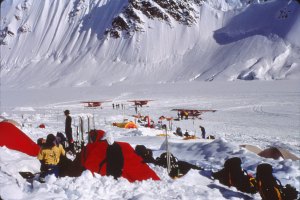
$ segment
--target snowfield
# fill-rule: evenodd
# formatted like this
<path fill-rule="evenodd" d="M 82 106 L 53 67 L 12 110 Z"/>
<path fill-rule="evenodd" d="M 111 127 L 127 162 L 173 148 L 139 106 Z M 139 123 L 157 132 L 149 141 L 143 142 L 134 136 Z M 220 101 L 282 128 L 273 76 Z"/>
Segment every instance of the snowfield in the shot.
<path fill-rule="evenodd" d="M 95 117 L 93 128 L 111 132 L 117 141 L 127 142 L 133 147 L 140 143 L 153 150 L 154 158 L 165 151 L 165 137 L 160 136 L 164 131 L 140 126 L 136 129 L 123 129 L 112 126 L 112 122 L 121 122 L 125 119 L 134 120 L 135 109 L 129 100 L 154 100 L 139 110 L 142 115 L 148 115 L 157 123 L 159 116 L 177 117 L 176 108 L 218 110 L 202 114 L 201 119 L 174 121 L 169 131 L 169 149 L 177 158 L 203 167 L 203 171 L 190 170 L 188 174 L 178 179 L 170 179 L 165 168 L 149 165 L 162 180 L 158 181 L 149 180 L 131 183 L 122 178 L 115 180 L 111 177 L 105 177 L 86 171 L 78 178 L 47 176 L 45 184 L 35 181 L 31 185 L 19 175 L 20 171 L 39 172 L 40 165 L 38 159 L 4 147 L 0 147 L 0 200 L 25 200 L 56 199 L 88 200 L 95 199 L 161 200 L 178 199 L 182 200 L 261 199 L 259 194 L 247 195 L 211 179 L 211 171 L 221 170 L 226 159 L 237 156 L 242 159 L 242 167 L 255 176 L 257 165 L 264 162 L 272 164 L 275 176 L 285 185 L 290 184 L 300 190 L 300 161 L 264 158 L 239 146 L 246 144 L 255 145 L 262 149 L 275 146 L 285 149 L 300 158 L 300 8 L 299 0 L 212 0 L 170 0 L 166 1 L 150 0 L 4 0 L 1 4 L 0 33 L 0 112 L 1 118 L 13 119 L 22 126 L 22 130 L 34 141 L 51 133 L 64 132 L 64 110 L 69 109 L 73 120 L 74 139 L 79 117 Z M 179 127 L 200 138 L 200 125 L 205 127 L 207 134 L 215 136 L 215 140 L 201 139 L 185 140 L 171 133 Z M 101 108 L 93 109 L 85 108 L 82 101 L 104 101 Z M 125 104 L 125 110 L 112 108 L 112 103 Z M 45 129 L 37 128 L 44 123 Z"/>
<path fill-rule="evenodd" d="M 286 1 L 278 0 L 263 1 L 259 0 L 230 0 L 198 1 L 190 0 L 184 1 L 183 10 L 177 4 L 182 1 L 173 0 L 167 1 L 165 5 L 159 5 L 157 0 L 134 0 L 130 1 L 112 0 L 72 0 L 68 1 L 52 0 L 39 1 L 35 0 L 5 0 L 1 5 L 0 34 L 1 62 L 1 81 L 6 87 L 25 88 L 100 86 L 121 83 L 169 83 L 182 81 L 243 80 L 299 80 L 300 68 L 299 32 L 300 22 L 300 10 L 299 3 L 295 0 Z M 115 39 L 108 30 L 114 30 L 120 37 Z M 159 15 L 152 15 L 148 13 L 161 13 Z M 150 8 L 141 5 L 151 4 Z M 179 16 L 177 20 L 172 15 Z"/>
<path fill-rule="evenodd" d="M 186 141 L 181 138 L 171 134 L 169 138 L 171 152 L 179 159 L 204 167 L 203 171 L 192 170 L 181 178 L 173 180 L 167 174 L 166 169 L 149 164 L 151 168 L 157 173 L 162 181 L 154 181 L 150 180 L 132 183 L 122 178 L 115 180 L 111 177 L 93 176 L 91 172 L 86 171 L 78 178 L 65 177 L 56 179 L 52 176 L 48 176 L 45 183 L 34 182 L 32 186 L 24 180 L 17 172 L 22 171 L 39 172 L 40 165 L 38 160 L 25 154 L 2 147 L 0 149 L 0 194 L 2 199 L 110 199 L 133 199 L 137 200 L 156 199 L 261 199 L 259 194 L 252 195 L 244 194 L 231 187 L 224 186 L 210 178 L 211 170 L 216 171 L 222 168 L 225 160 L 236 155 L 242 159 L 242 167 L 254 175 L 258 164 L 265 162 L 272 164 L 275 176 L 284 184 L 290 184 L 299 189 L 300 176 L 299 161 L 278 159 L 278 160 L 263 158 L 238 146 L 242 144 L 252 144 L 264 149 L 270 146 L 276 146 L 287 149 L 300 158 L 300 127 L 299 118 L 300 96 L 299 81 L 238 82 L 217 82 L 162 84 L 127 86 L 123 84 L 114 85 L 110 87 L 64 88 L 16 90 L 1 88 L 1 115 L 25 125 L 21 130 L 35 141 L 39 138 L 58 131 L 64 131 L 64 120 L 63 111 L 69 108 L 75 125 L 78 125 L 78 116 L 95 116 L 95 127 L 113 133 L 116 141 L 124 141 L 129 143 L 134 147 L 138 144 L 143 144 L 147 147 L 152 149 L 155 158 L 165 151 L 165 138 L 157 135 L 164 132 L 161 130 L 151 129 L 140 126 L 137 130 L 127 130 L 111 126 L 112 122 L 120 122 L 125 118 L 133 121 L 134 108 L 127 100 L 140 99 L 150 99 L 154 100 L 140 110 L 143 115 L 150 115 L 156 123 L 160 115 L 177 117 L 177 113 L 170 110 L 174 108 L 217 109 L 215 113 L 206 113 L 202 115 L 202 120 L 191 120 L 173 121 L 173 132 L 178 125 L 183 129 L 200 136 L 199 125 L 205 126 L 208 135 L 214 135 L 216 140 L 207 140 L 199 139 Z M 103 109 L 86 109 L 80 101 L 86 100 L 111 100 L 103 104 Z M 125 111 L 112 109 L 112 103 L 125 103 Z M 37 128 L 40 123 L 47 125 L 45 129 Z"/>

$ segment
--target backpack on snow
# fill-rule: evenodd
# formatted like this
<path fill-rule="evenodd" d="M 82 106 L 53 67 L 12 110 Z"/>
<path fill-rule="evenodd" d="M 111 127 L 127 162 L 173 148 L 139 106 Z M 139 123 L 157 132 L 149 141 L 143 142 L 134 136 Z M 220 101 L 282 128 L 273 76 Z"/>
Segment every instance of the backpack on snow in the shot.
<path fill-rule="evenodd" d="M 98 173 L 100 173 L 101 169 L 106 162 L 106 175 L 109 176 L 113 176 L 115 180 L 116 179 L 120 177 L 121 177 L 123 171 L 124 163 L 124 158 L 121 146 L 117 143 L 115 141 L 112 145 L 108 145 L 107 147 L 106 154 L 106 158 L 102 160 L 99 164 L 99 168 Z"/>
<path fill-rule="evenodd" d="M 169 174 L 170 177 L 175 178 L 181 177 L 189 172 L 190 169 L 201 170 L 203 170 L 204 169 L 200 167 L 187 162 L 178 160 L 174 155 L 170 153 L 170 164 L 171 170 Z M 161 166 L 165 168 L 167 168 L 167 153 L 165 152 L 160 155 L 160 157 L 157 157 L 155 161 L 155 164 Z"/>
<path fill-rule="evenodd" d="M 153 157 L 153 153 L 152 150 L 147 148 L 143 145 L 136 145 L 135 150 L 136 154 L 143 158 L 143 161 L 146 163 L 154 163 L 155 161 Z"/>
<path fill-rule="evenodd" d="M 229 159 L 225 161 L 223 169 L 217 172 L 211 174 L 214 179 L 218 179 L 220 183 L 226 185 L 230 187 L 233 186 L 237 188 L 240 191 L 253 194 L 257 192 L 256 187 L 256 183 L 255 179 L 244 170 L 242 169 L 241 164 L 241 160 L 239 157 L 235 157 Z"/>
<path fill-rule="evenodd" d="M 116 179 L 120 177 L 122 174 L 123 169 L 124 165 L 124 158 L 123 153 L 121 147 L 118 143 L 114 142 L 112 145 L 108 145 L 106 153 L 106 173 L 108 176 L 111 175 Z"/>
<path fill-rule="evenodd" d="M 174 155 L 170 153 L 170 164 L 171 172 L 170 170 L 169 176 L 173 178 L 180 176 L 178 160 Z M 165 168 L 167 168 L 167 153 L 165 153 L 167 152 L 163 153 L 158 157 L 156 158 L 155 163 L 155 164 Z"/>
<path fill-rule="evenodd" d="M 292 200 L 297 199 L 297 192 L 295 188 L 288 184 L 284 187 L 282 186 L 280 181 L 274 177 L 272 173 L 273 171 L 272 167 L 270 164 L 264 163 L 257 166 L 256 178 L 257 184 L 257 188 L 262 198 L 262 200 Z"/>

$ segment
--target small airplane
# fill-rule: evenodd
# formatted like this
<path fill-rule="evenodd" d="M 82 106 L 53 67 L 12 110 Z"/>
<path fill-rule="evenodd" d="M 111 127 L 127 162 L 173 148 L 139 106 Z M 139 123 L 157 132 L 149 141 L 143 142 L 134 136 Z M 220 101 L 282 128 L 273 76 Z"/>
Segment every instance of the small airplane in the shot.
<path fill-rule="evenodd" d="M 80 103 L 86 104 L 85 105 L 85 107 L 92 108 L 101 107 L 102 103 L 106 102 L 110 102 L 108 101 L 84 101 Z"/>
<path fill-rule="evenodd" d="M 138 106 L 142 107 L 143 105 L 147 105 L 149 101 L 154 101 L 152 100 L 130 100 L 127 102 L 133 102 L 134 104 L 134 106 Z"/>
<path fill-rule="evenodd" d="M 181 116 L 182 114 L 187 117 L 187 116 L 194 117 L 199 117 L 202 113 L 207 112 L 216 112 L 216 110 L 212 110 L 211 108 L 211 110 L 207 109 L 206 110 L 190 109 L 172 109 L 172 111 L 176 111 L 180 113 Z"/>

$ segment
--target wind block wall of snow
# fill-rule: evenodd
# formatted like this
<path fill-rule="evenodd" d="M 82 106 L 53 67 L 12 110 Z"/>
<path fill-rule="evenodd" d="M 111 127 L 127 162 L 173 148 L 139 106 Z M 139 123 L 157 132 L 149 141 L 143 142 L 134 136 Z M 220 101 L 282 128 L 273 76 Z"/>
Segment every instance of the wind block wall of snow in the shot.
<path fill-rule="evenodd" d="M 49 0 L 42 1 L 32 0 L 19 0 L 9 1 L 5 0 L 1 6 L 1 32 L 0 36 L 1 60 L 1 76 L 2 84 L 7 87 L 29 87 L 74 86 L 109 85 L 120 82 L 134 83 L 139 82 L 155 82 L 162 83 L 166 82 L 189 81 L 233 80 L 240 79 L 247 80 L 298 79 L 300 72 L 300 55 L 298 34 L 300 25 L 300 12 L 299 4 L 294 0 L 288 1 L 274 0 L 260 3 L 259 1 L 228 1 L 220 0 L 212 1 L 190 0 L 179 1 L 171 0 L 165 3 L 155 0 L 148 1 L 140 0 L 123 1 L 119 0 L 73 0 L 69 1 Z"/>

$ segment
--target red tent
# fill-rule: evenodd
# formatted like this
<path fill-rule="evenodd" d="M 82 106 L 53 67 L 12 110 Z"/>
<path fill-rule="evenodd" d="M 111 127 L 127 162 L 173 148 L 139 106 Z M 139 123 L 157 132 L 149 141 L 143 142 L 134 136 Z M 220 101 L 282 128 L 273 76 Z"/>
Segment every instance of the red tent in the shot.
<path fill-rule="evenodd" d="M 8 122 L 0 122 L 0 146 L 6 146 L 7 148 L 23 152 L 31 156 L 37 156 L 40 148 L 39 147 L 36 143 L 32 141 L 29 137 L 15 126 L 12 124 Z"/>
<path fill-rule="evenodd" d="M 143 162 L 142 158 L 136 154 L 133 148 L 128 143 L 122 142 L 117 142 L 121 147 L 124 159 L 124 166 L 122 176 L 131 182 L 138 181 L 147 180 L 145 179 L 161 180 L 156 174 L 147 164 Z M 104 176 L 106 175 L 106 164 L 104 164 L 99 172 L 99 164 L 105 159 L 106 155 L 106 150 L 108 146 L 107 141 L 99 141 L 101 142 L 90 143 L 88 144 L 82 154 L 82 164 L 84 167 L 92 172 L 98 173 Z"/>
<path fill-rule="evenodd" d="M 92 142 L 100 141 L 103 137 L 105 133 L 103 130 L 90 130 L 89 135 L 89 141 Z"/>
<path fill-rule="evenodd" d="M 45 128 L 45 124 L 41 124 L 37 127 L 41 128 Z"/>

